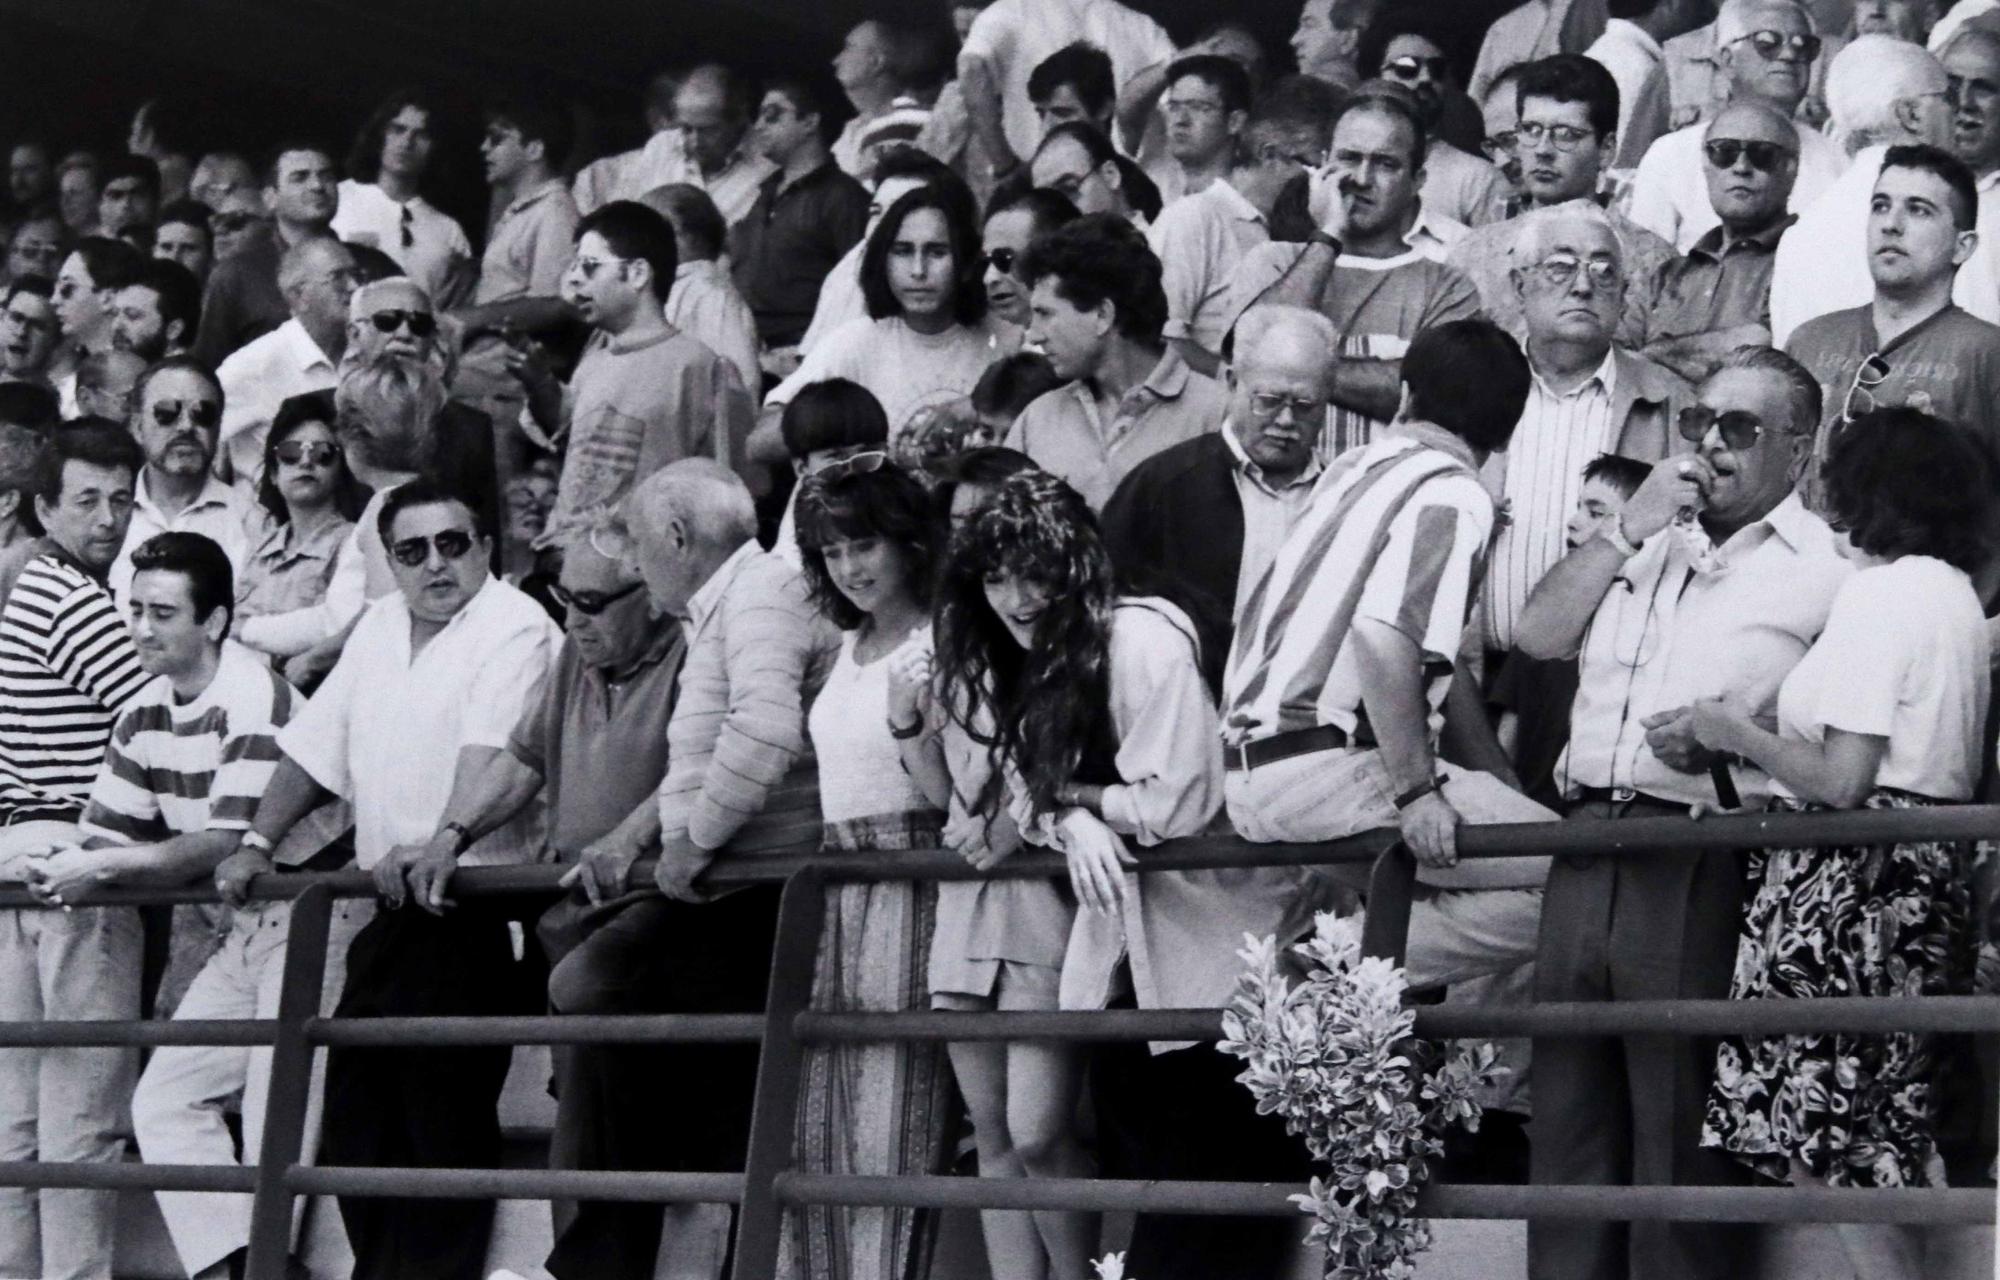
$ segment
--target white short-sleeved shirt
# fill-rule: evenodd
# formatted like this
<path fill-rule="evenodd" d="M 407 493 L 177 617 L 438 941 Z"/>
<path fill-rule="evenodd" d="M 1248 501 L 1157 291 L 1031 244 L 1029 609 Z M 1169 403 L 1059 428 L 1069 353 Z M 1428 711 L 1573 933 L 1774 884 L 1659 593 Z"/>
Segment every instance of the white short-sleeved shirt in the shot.
<path fill-rule="evenodd" d="M 264 445 L 271 422 L 286 398 L 335 388 L 337 380 L 336 363 L 324 353 L 295 317 L 230 354 L 216 369 L 225 404 L 219 430 L 220 448 L 227 456 L 236 477 L 254 485 L 262 471 Z"/>
<path fill-rule="evenodd" d="M 397 263 L 412 281 L 424 289 L 437 306 L 448 305 L 444 292 L 470 265 L 473 250 L 459 222 L 418 196 L 402 203 L 392 198 L 377 184 L 345 180 L 340 183 L 338 209 L 330 227 L 340 239 L 377 248 Z"/>
<path fill-rule="evenodd" d="M 462 747 L 481 746 L 504 751 L 535 687 L 552 664 L 562 635 L 540 605 L 503 580 L 491 579 L 413 658 L 410 612 L 400 592 L 377 601 L 357 624 L 332 672 L 305 707 L 279 734 L 278 746 L 322 786 L 354 804 L 357 865 L 368 870 L 398 845 L 423 843 L 434 835 L 451 794 L 455 762 Z M 469 865 L 529 861 L 536 852 L 536 815 L 531 811 L 474 843 L 466 852 Z"/>
<path fill-rule="evenodd" d="M 1967 574 L 1939 560 L 1913 555 L 1852 573 L 1836 592 L 1824 632 L 1782 683 L 1777 702 L 1779 733 L 1783 737 L 1821 743 L 1828 728 L 1889 739 L 1875 783 L 1945 801 L 1969 800 L 1979 775 L 1980 731 L 1990 689 L 1989 645 L 1980 603 Z M 1787 791 L 1774 779 L 1773 791 Z"/>
<path fill-rule="evenodd" d="M 1003 124 L 1010 149 L 1021 159 L 1031 156 L 1043 133 L 1026 85 L 1035 67 L 1058 50 L 1079 40 L 1096 45 L 1111 57 L 1116 85 L 1122 88 L 1136 73 L 1176 56 L 1176 48 L 1170 36 L 1155 20 L 1115 0 L 998 0 L 980 12 L 959 51 L 961 71 L 968 60 L 983 61 L 993 69 L 1002 100 Z"/>
<path fill-rule="evenodd" d="M 1232 321 L 1231 286 L 1236 268 L 1247 253 L 1271 239 L 1265 217 L 1225 177 L 1166 206 L 1148 233 L 1149 241 L 1162 266 L 1169 318 L 1163 332 L 1166 338 L 1190 340 L 1206 350 L 1219 353 Z"/>
<path fill-rule="evenodd" d="M 1014 352 L 1018 332 L 989 319 L 975 325 L 954 325 L 937 335 L 919 333 L 898 317 L 850 322 L 813 348 L 797 370 L 769 393 L 765 407 L 787 405 L 802 386 L 839 377 L 852 380 L 876 395 L 887 415 L 892 441 L 919 410 L 969 395 L 989 364 Z"/>

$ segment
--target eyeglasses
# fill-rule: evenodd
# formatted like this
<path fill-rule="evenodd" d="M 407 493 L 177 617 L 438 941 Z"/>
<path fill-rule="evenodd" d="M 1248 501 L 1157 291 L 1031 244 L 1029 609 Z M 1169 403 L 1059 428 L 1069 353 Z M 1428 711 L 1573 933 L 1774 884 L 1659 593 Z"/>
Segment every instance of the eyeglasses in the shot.
<path fill-rule="evenodd" d="M 1558 254 L 1545 258 L 1532 267 L 1551 288 L 1564 289 L 1572 287 L 1580 270 L 1587 275 L 1593 287 L 1611 287 L 1622 281 L 1622 272 L 1617 262 L 1606 258 L 1581 259 L 1571 255 Z"/>
<path fill-rule="evenodd" d="M 1295 419 L 1304 420 L 1315 414 L 1325 413 L 1326 402 L 1323 398 L 1287 396 L 1279 393 L 1255 392 L 1249 397 L 1252 410 L 1259 418 L 1268 419 L 1276 417 L 1289 407 Z"/>
<path fill-rule="evenodd" d="M 643 584 L 638 581 L 614 591 L 606 592 L 587 590 L 573 592 L 556 583 L 550 584 L 549 589 L 551 595 L 559 604 L 584 616 L 598 616 L 613 604 L 636 593 Z"/>
<path fill-rule="evenodd" d="M 203 400 L 193 401 L 163 400 L 154 403 L 151 408 L 151 415 L 156 425 L 163 427 L 170 427 L 185 417 L 190 424 L 201 430 L 213 430 L 220 422 L 221 406 L 216 402 Z"/>
<path fill-rule="evenodd" d="M 313 442 L 285 441 L 276 446 L 273 454 L 281 464 L 292 466 L 309 465 L 315 467 L 325 467 L 333 464 L 340 452 L 335 444 L 324 442 Z"/>
<path fill-rule="evenodd" d="M 983 260 L 985 267 L 1005 275 L 1012 275 L 1020 257 L 1016 250 L 1008 248 L 1000 248 L 983 253 Z"/>
<path fill-rule="evenodd" d="M 427 562 L 430 550 L 434 547 L 442 560 L 453 563 L 465 556 L 473 546 L 474 536 L 470 532 L 458 529 L 448 529 L 427 538 L 420 536 L 402 540 L 389 545 L 390 554 L 402 566 L 415 568 Z"/>
<path fill-rule="evenodd" d="M 1382 73 L 1403 81 L 1413 81 L 1426 71 L 1433 80 L 1445 80 L 1451 61 L 1444 56 L 1424 57 L 1409 55 L 1385 62 L 1382 67 Z"/>
<path fill-rule="evenodd" d="M 890 462 L 889 455 L 882 450 L 870 450 L 826 463 L 815 470 L 810 478 L 824 484 L 831 483 L 854 475 L 869 474 L 880 470 Z"/>
<path fill-rule="evenodd" d="M 413 310 L 389 309 L 373 313 L 369 318 L 375 329 L 384 334 L 395 333 L 398 328 L 406 327 L 412 336 L 421 339 L 427 339 L 436 332 L 437 322 L 434 314 Z"/>
<path fill-rule="evenodd" d="M 1766 29 L 1746 34 L 1733 43 L 1750 43 L 1763 60 L 1779 60 L 1780 54 L 1788 51 L 1796 56 L 1797 61 L 1811 62 L 1817 58 L 1822 48 L 1822 41 L 1817 36 L 1808 34 L 1792 34 Z"/>
<path fill-rule="evenodd" d="M 1852 422 L 1857 416 L 1874 411 L 1879 406 L 1873 391 L 1885 381 L 1891 370 L 1884 356 L 1878 352 L 1868 356 L 1859 367 L 1844 401 L 1841 416 L 1843 422 Z"/>
<path fill-rule="evenodd" d="M 603 259 L 579 257 L 571 259 L 567 270 L 576 272 L 585 280 L 593 280 L 601 269 L 614 265 L 621 266 L 631 260 L 626 258 L 613 258 Z"/>
<path fill-rule="evenodd" d="M 1517 148 L 1517 133 L 1513 130 L 1506 130 L 1487 136 L 1480 145 L 1488 157 L 1498 163 L 1504 158 L 1512 158 Z"/>
<path fill-rule="evenodd" d="M 1683 439 L 1697 444 L 1704 440 L 1712 428 L 1718 431 L 1724 444 L 1731 450 L 1740 451 L 1755 447 L 1763 434 L 1764 424 L 1757 414 L 1743 410 L 1716 411 L 1700 404 L 1681 409 L 1678 415 L 1678 432 Z"/>
<path fill-rule="evenodd" d="M 1709 163 L 1719 169 L 1727 170 L 1735 166 L 1739 158 L 1747 158 L 1751 168 L 1761 172 L 1772 172 L 1786 159 L 1793 157 L 1795 152 L 1777 143 L 1758 140 L 1712 139 L 1703 142 L 1704 153 Z"/>
<path fill-rule="evenodd" d="M 1545 140 L 1558 151 L 1569 152 L 1578 149 L 1585 141 L 1597 139 L 1598 135 L 1593 129 L 1561 124 L 1546 124 L 1539 122 L 1521 122 L 1515 131 L 1517 140 L 1531 147 L 1540 147 Z"/>

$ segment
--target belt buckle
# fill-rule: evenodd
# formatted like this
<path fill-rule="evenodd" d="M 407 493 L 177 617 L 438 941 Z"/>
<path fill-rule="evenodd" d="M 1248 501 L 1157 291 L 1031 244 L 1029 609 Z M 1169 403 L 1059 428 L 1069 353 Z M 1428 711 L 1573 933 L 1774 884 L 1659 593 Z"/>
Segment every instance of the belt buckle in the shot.
<path fill-rule="evenodd" d="M 1630 803 L 1636 799 L 1638 794 L 1635 788 L 1627 786 L 1625 787 L 1615 787 L 1611 789 L 1614 802 L 1624 804 Z"/>
<path fill-rule="evenodd" d="M 1246 773 L 1252 768 L 1249 758 L 1250 740 L 1225 745 L 1225 763 L 1236 771 Z"/>

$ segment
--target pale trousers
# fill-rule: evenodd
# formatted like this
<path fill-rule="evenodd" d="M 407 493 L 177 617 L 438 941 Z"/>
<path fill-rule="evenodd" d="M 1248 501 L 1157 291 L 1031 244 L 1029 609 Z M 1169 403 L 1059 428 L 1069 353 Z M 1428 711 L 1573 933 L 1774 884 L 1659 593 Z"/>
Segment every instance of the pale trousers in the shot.
<path fill-rule="evenodd" d="M 1510 970 L 1535 958 L 1547 857 L 1467 860 L 1444 870 L 1419 869 L 1417 894 L 1411 912 L 1405 968 L 1412 988 L 1441 986 Z M 1227 774 L 1225 797 L 1231 825 L 1247 841 L 1272 843 L 1317 843 L 1399 824 L 1391 785 L 1376 748 L 1351 748 L 1315 752 Z M 1557 821 L 1558 816 L 1490 775 L 1440 764 L 1445 795 L 1467 824 Z M 1365 890 L 1368 868 L 1364 863 L 1314 869 L 1316 875 L 1349 889 Z"/>
<path fill-rule="evenodd" d="M 263 1134 L 273 1048 L 267 1046 L 168 1046 L 156 1050 L 140 1080 L 132 1102 L 134 1130 L 144 1160 L 161 1164 L 236 1165 L 243 1162 L 225 1120 L 225 1112 L 240 1104 L 243 1156 L 255 1163 Z M 223 944 L 200 971 L 174 1013 L 177 1020 L 271 1019 L 278 1016 L 291 913 L 290 903 L 254 903 L 236 912 Z M 172 1241 L 189 1276 L 196 1275 L 248 1245 L 253 1197 L 240 1193 L 158 1192 L 157 1200 Z M 375 912 L 372 900 L 334 902 L 320 1014 L 330 1014 L 344 984 L 348 944 Z M 301 1162 L 309 1163 L 318 1147 L 325 1057 L 316 1054 L 309 1089 Z"/>
<path fill-rule="evenodd" d="M 69 910 L 0 909 L 0 1022 L 137 1020 L 140 1008 L 142 927 L 136 908 L 81 907 Z M 45 1161 L 53 1163 L 117 1163 L 125 1156 L 121 1122 L 137 1065 L 138 1049 L 122 1047 L 0 1048 L 0 1161 Z M 111 1280 L 115 1227 L 116 1191 L 0 1188 L 0 1276 L 71 1280 Z"/>

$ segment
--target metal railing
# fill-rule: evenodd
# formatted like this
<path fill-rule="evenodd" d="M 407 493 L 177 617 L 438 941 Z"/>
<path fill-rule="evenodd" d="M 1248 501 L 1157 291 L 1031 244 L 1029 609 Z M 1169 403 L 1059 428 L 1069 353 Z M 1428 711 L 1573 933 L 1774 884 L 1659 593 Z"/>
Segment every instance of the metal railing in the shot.
<path fill-rule="evenodd" d="M 766 1009 L 762 1014 L 329 1019 L 319 1016 L 333 901 L 373 894 L 372 880 L 357 871 L 260 877 L 252 897 L 293 902 L 278 1014 L 274 1020 L 0 1023 L 0 1048 L 93 1045 L 273 1046 L 263 1142 L 253 1167 L 0 1163 L 0 1185 L 254 1193 L 248 1274 L 255 1280 L 281 1280 L 297 1195 L 719 1203 L 738 1205 L 735 1280 L 774 1280 L 784 1208 L 804 1204 L 1295 1215 L 1290 1186 L 1247 1183 L 823 1175 L 791 1167 L 805 1046 L 831 1042 L 1038 1039 L 1084 1042 L 1215 1039 L 1220 1010 L 987 1013 L 827 1013 L 808 1009 L 828 884 L 851 880 L 1062 876 L 1059 857 L 1024 853 L 983 874 L 947 853 L 876 858 L 792 852 L 726 860 L 708 874 L 710 886 L 784 883 Z M 615 1171 L 375 1168 L 301 1165 L 312 1054 L 322 1047 L 530 1044 L 753 1043 L 763 1044 L 745 1172 L 655 1173 Z M 1416 1033 L 1431 1037 L 1923 1031 L 2000 1035 L 2000 996 L 1788 1001 L 1646 1001 L 1416 1009 Z M 1866 1221 L 1929 1225 L 1991 1223 L 1991 1190 L 1435 1185 L 1424 1194 L 1422 1211 L 1437 1218 L 1601 1218 L 1780 1223 Z M 2000 838 L 2000 806 L 1638 820 L 1463 827 L 1458 846 L 1467 859 L 1541 854 L 1640 857 L 1664 851 L 1883 843 L 1896 840 Z M 1365 946 L 1371 953 L 1401 958 L 1415 882 L 1413 863 L 1389 831 L 1324 844 L 1255 845 L 1229 838 L 1180 841 L 1144 852 L 1147 871 L 1372 863 Z M 453 879 L 454 895 L 554 894 L 559 867 L 463 869 Z M 103 892 L 95 905 L 213 901 L 213 894 L 194 889 Z M 40 908 L 24 891 L 4 890 L 0 906 Z"/>

